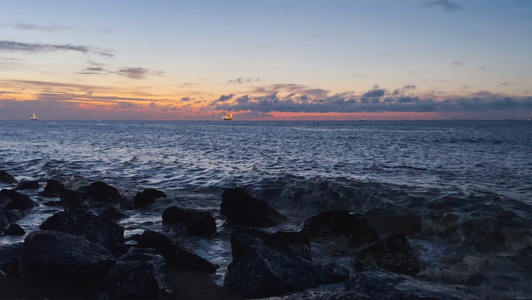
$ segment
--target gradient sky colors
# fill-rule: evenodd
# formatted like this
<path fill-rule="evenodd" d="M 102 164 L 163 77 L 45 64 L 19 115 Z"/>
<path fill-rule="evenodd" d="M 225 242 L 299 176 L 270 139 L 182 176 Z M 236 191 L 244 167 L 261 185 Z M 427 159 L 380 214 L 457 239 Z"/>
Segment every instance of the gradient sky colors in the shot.
<path fill-rule="evenodd" d="M 0 120 L 29 119 L 33 113 L 45 120 L 102 119 L 137 120 L 218 120 L 230 108 L 238 120 L 469 119 L 520 119 L 532 117 L 532 1 L 449 0 L 301 1 L 292 0 L 134 1 L 50 1 L 0 0 Z"/>

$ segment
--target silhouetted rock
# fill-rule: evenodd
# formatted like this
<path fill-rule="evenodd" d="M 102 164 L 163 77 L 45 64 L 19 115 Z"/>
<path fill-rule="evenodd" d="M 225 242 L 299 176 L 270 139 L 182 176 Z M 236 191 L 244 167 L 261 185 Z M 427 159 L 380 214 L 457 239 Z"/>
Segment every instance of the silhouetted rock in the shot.
<path fill-rule="evenodd" d="M 407 275 L 396 274 L 388 271 L 378 269 L 374 269 L 354 274 L 346 282 L 346 291 L 354 291 L 367 295 L 362 299 L 479 299 L 462 286 L 448 286 L 422 281 Z"/>
<path fill-rule="evenodd" d="M 6 214 L 1 206 L 0 207 L 0 230 L 9 224 L 9 220 Z"/>
<path fill-rule="evenodd" d="M 15 189 L 16 190 L 20 190 L 35 189 L 39 189 L 40 187 L 39 182 L 37 181 L 23 181 L 19 183 Z"/>
<path fill-rule="evenodd" d="M 22 275 L 28 278 L 35 284 L 59 288 L 96 286 L 109 271 L 113 267 L 115 260 L 109 251 L 97 244 L 90 242 L 83 238 L 74 236 L 66 233 L 55 231 L 36 231 L 29 234 L 24 241 L 20 263 L 20 268 Z"/>
<path fill-rule="evenodd" d="M 97 181 L 89 185 L 88 187 L 78 189 L 81 193 L 82 199 L 95 203 L 120 203 L 122 199 L 120 194 L 117 189 L 101 181 Z"/>
<path fill-rule="evenodd" d="M 62 226 L 66 224 L 75 220 L 74 216 L 72 214 L 65 212 L 57 212 L 51 216 L 42 223 L 39 228 L 42 230 L 50 230 L 61 231 Z"/>
<path fill-rule="evenodd" d="M 99 215 L 101 217 L 108 220 L 112 220 L 111 221 L 129 217 L 128 215 L 123 213 L 119 210 L 116 208 L 112 206 L 109 206 L 103 210 Z"/>
<path fill-rule="evenodd" d="M 21 236 L 25 234 L 26 232 L 17 224 L 10 224 L 4 231 L 4 235 L 9 236 Z"/>
<path fill-rule="evenodd" d="M 9 223 L 12 223 L 17 221 L 21 219 L 26 216 L 26 214 L 23 210 L 17 209 L 12 209 L 14 210 L 10 210 L 4 211 L 4 214 Z"/>
<path fill-rule="evenodd" d="M 29 196 L 25 195 L 14 190 L 2 189 L 0 192 L 0 203 L 2 203 L 2 206 L 5 211 L 17 209 L 23 210 L 35 207 L 36 205 L 30 198 Z"/>
<path fill-rule="evenodd" d="M 70 213 L 74 215 L 80 215 L 88 212 L 81 200 L 79 192 L 73 191 L 66 189 L 64 189 L 61 194 L 60 196 L 60 200 L 66 212 Z"/>
<path fill-rule="evenodd" d="M 60 197 L 61 193 L 66 189 L 62 183 L 58 181 L 53 179 L 49 179 L 43 191 L 44 192 L 39 193 L 40 196 L 47 197 Z"/>
<path fill-rule="evenodd" d="M 7 274 L 9 277 L 10 275 L 14 276 L 18 275 L 18 263 L 21 255 L 23 244 L 22 242 L 18 243 L 10 244 L 0 246 L 0 270 Z"/>
<path fill-rule="evenodd" d="M 417 273 L 421 270 L 420 262 L 416 255 L 413 251 L 405 235 L 399 234 L 395 234 L 377 242 L 363 250 L 356 255 L 355 264 L 358 269 L 363 269 L 371 266 L 375 266 L 390 271 L 409 275 L 413 275 Z"/>
<path fill-rule="evenodd" d="M 128 253 L 122 256 L 118 259 L 116 264 L 104 278 L 99 288 L 98 295 L 99 299 L 156 299 L 169 298 L 171 291 L 164 275 L 166 263 L 163 257 L 155 253 L 155 249 L 148 249 L 130 248 Z"/>
<path fill-rule="evenodd" d="M 372 227 L 368 220 L 363 216 L 359 214 L 352 214 L 346 211 L 326 211 L 306 220 L 302 232 L 306 233 L 311 241 L 321 243 L 335 243 L 340 250 L 347 247 L 356 247 L 379 240 L 379 235 Z"/>
<path fill-rule="evenodd" d="M 347 270 L 335 264 L 322 265 L 314 264 L 297 255 L 269 247 L 260 234 L 257 235 L 255 231 L 236 229 L 231 236 L 231 244 L 233 260 L 230 264 L 223 284 L 236 290 L 245 297 L 267 297 L 318 286 L 318 285 L 345 281 L 350 274 Z"/>
<path fill-rule="evenodd" d="M 222 196 L 221 213 L 226 216 L 228 224 L 233 225 L 256 227 L 269 227 L 287 221 L 287 218 L 273 208 L 269 207 L 267 203 L 253 197 L 240 188 L 229 188 L 224 191 Z"/>
<path fill-rule="evenodd" d="M 217 266 L 202 258 L 196 254 L 185 249 L 171 241 L 166 235 L 156 232 L 147 229 L 141 236 L 138 242 L 138 246 L 144 248 L 152 248 L 157 250 L 157 252 L 163 256 L 169 266 L 184 268 L 214 273 L 218 266 Z"/>
<path fill-rule="evenodd" d="M 4 170 L 0 170 L 0 182 L 6 183 L 10 184 L 15 183 L 18 181 L 13 176 Z"/>
<path fill-rule="evenodd" d="M 210 235 L 216 233 L 216 223 L 214 218 L 210 213 L 192 210 L 185 210 L 174 205 L 165 209 L 162 215 L 162 219 L 165 224 L 179 224 L 185 227 L 186 233 L 188 235 L 196 236 L 197 235 Z"/>
<path fill-rule="evenodd" d="M 85 238 L 89 241 L 99 244 L 107 249 L 112 250 L 119 245 L 123 243 L 124 239 L 123 237 L 124 229 L 123 227 L 116 223 L 95 215 L 88 213 L 79 216 L 74 220 L 64 224 L 61 226 L 60 231 Z"/>
<path fill-rule="evenodd" d="M 154 189 L 145 189 L 144 191 L 137 193 L 134 199 L 134 208 L 143 208 L 148 206 L 154 203 L 157 198 L 166 198 L 166 195 L 161 191 Z"/>
<path fill-rule="evenodd" d="M 421 217 L 412 213 L 399 214 L 395 212 L 387 211 L 383 209 L 373 209 L 364 213 L 364 216 L 369 220 L 372 225 L 379 233 L 388 235 L 395 234 L 415 235 L 421 232 L 422 226 Z"/>

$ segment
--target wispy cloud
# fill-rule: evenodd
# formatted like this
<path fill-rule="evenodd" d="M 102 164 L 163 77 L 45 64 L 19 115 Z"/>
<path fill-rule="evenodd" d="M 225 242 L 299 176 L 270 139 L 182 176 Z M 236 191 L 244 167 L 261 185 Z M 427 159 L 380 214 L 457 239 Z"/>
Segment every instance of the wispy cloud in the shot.
<path fill-rule="evenodd" d="M 260 87 L 255 88 L 252 92 L 255 93 L 263 93 L 270 94 L 285 93 L 304 94 L 309 96 L 318 97 L 322 97 L 328 94 L 330 92 L 327 90 L 316 88 L 310 88 L 304 85 L 296 84 L 273 84 L 268 86 Z"/>
<path fill-rule="evenodd" d="M 458 10 L 463 8 L 462 5 L 461 5 L 454 1 L 448 0 L 430 0 L 424 2 L 424 6 L 435 6 L 444 8 L 447 12 L 450 12 Z"/>
<path fill-rule="evenodd" d="M 10 41 L 0 41 L 0 51 L 22 52 L 31 53 L 46 52 L 65 51 L 69 51 L 80 52 L 86 54 L 90 53 L 108 57 L 113 57 L 114 55 L 108 50 L 103 50 L 92 47 L 85 46 L 81 45 L 61 44 L 52 44 L 30 43 L 25 43 Z"/>
<path fill-rule="evenodd" d="M 160 70 L 151 70 L 144 68 L 138 67 L 134 67 L 136 68 L 123 68 L 113 72 L 111 72 L 119 75 L 128 77 L 132 79 L 143 79 L 150 75 L 158 76 L 162 76 L 166 73 L 165 72 Z"/>
<path fill-rule="evenodd" d="M 260 78 L 244 78 L 240 77 L 238 78 L 229 80 L 228 83 L 235 83 L 240 84 L 253 82 L 260 81 Z"/>
<path fill-rule="evenodd" d="M 47 31 L 55 31 L 66 30 L 70 29 L 70 27 L 54 24 L 53 24 L 46 26 L 24 23 L 15 23 L 17 24 L 12 24 L 11 27 L 17 29 L 22 30 L 26 30 Z"/>

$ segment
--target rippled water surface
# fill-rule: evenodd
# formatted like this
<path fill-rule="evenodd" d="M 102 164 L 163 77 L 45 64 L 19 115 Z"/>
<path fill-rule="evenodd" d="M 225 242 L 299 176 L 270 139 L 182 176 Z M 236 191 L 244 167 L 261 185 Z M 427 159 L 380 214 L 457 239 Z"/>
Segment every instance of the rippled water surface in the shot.
<path fill-rule="evenodd" d="M 410 238 L 421 257 L 428 262 L 424 276 L 453 283 L 457 273 L 466 276 L 459 282 L 474 285 L 481 295 L 532 296 L 523 286 L 530 282 L 530 273 L 512 266 L 523 265 L 519 259 L 530 260 L 531 247 L 532 163 L 532 123 L 524 121 L 426 121 L 404 122 L 221 122 L 32 121 L 0 121 L 0 168 L 16 176 L 18 180 L 31 179 L 45 180 L 51 178 L 59 180 L 72 190 L 100 179 L 114 186 L 125 196 L 132 196 L 146 188 L 154 188 L 164 191 L 169 197 L 146 210 L 130 213 L 131 217 L 122 221 L 128 235 L 147 229 L 161 229 L 160 214 L 165 207 L 174 204 L 209 211 L 218 217 L 220 236 L 209 240 L 199 239 L 190 241 L 202 255 L 224 266 L 230 261 L 230 247 L 219 210 L 223 188 L 240 186 L 256 197 L 265 201 L 291 218 L 290 229 L 298 229 L 304 219 L 327 209 L 346 209 L 356 212 L 376 211 L 396 215 L 415 215 L 423 220 L 423 231 Z M 19 221 L 23 227 L 34 228 L 40 224 L 42 217 L 28 217 Z M 42 201 L 35 193 L 30 195 L 38 202 Z M 12 241 L 1 237 L 0 244 Z M 490 242 L 503 245 L 491 248 Z"/>

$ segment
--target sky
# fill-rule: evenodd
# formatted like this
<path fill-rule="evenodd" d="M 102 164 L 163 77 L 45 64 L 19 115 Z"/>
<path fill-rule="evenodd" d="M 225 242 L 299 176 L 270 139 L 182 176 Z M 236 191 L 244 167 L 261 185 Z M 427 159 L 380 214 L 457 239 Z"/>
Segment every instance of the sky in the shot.
<path fill-rule="evenodd" d="M 457 119 L 517 119 L 532 118 L 532 0 L 273 0 L 158 0 L 26 1 L 0 0 L 0 120 L 28 120 L 34 112 L 40 120 L 220 120 L 229 109 L 237 120 L 362 120 Z"/>

